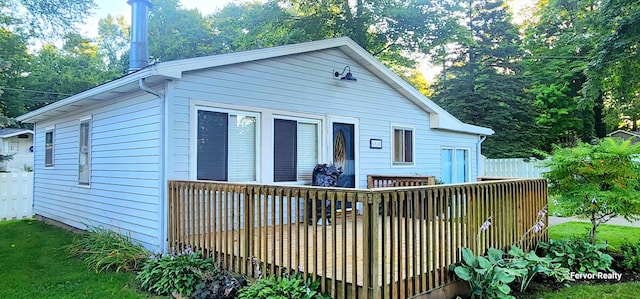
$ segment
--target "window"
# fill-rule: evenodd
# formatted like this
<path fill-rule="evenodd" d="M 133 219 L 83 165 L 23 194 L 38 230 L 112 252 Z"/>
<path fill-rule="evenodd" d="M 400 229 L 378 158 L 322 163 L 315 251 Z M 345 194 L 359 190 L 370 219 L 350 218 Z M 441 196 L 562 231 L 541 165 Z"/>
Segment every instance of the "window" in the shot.
<path fill-rule="evenodd" d="M 414 142 L 414 134 L 412 128 L 403 128 L 396 127 L 392 128 L 393 134 L 392 140 L 393 158 L 393 165 L 414 165 L 414 150 L 413 146 Z"/>
<path fill-rule="evenodd" d="M 90 185 L 91 169 L 91 118 L 87 119 L 80 120 L 79 135 L 79 146 L 78 169 L 78 181 L 79 185 Z"/>
<path fill-rule="evenodd" d="M 293 182 L 298 181 L 311 182 L 313 170 L 319 160 L 319 134 L 320 122 L 311 120 L 281 119 L 274 119 L 274 182 Z"/>
<path fill-rule="evenodd" d="M 197 166 L 196 175 L 198 180 L 208 180 L 241 182 L 256 181 L 257 163 L 257 127 L 258 115 L 243 112 L 198 110 L 197 135 L 197 147 L 196 160 Z"/>
<path fill-rule="evenodd" d="M 45 131 L 45 167 L 53 167 L 54 165 L 54 130 L 55 129 L 51 128 Z"/>
<path fill-rule="evenodd" d="M 442 170 L 442 179 L 445 184 L 468 182 L 470 180 L 469 173 L 469 149 L 451 148 L 444 148 L 441 150 Z"/>

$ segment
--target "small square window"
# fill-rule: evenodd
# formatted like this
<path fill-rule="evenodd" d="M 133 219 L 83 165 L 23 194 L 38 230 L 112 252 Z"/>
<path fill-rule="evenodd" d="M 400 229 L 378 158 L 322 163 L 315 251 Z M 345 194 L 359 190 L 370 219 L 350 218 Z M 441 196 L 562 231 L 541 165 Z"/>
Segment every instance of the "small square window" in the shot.
<path fill-rule="evenodd" d="M 414 133 L 412 128 L 393 128 L 393 154 L 393 165 L 414 165 Z"/>

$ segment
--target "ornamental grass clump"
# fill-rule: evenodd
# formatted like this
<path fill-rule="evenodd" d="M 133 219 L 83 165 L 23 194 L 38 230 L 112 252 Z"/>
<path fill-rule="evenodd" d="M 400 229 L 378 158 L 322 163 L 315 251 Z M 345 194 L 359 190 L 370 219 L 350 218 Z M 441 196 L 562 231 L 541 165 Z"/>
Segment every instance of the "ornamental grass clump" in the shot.
<path fill-rule="evenodd" d="M 141 245 L 134 243 L 128 233 L 127 235 L 99 227 L 89 227 L 87 231 L 77 235 L 72 242 L 67 248 L 70 256 L 77 256 L 83 259 L 88 266 L 97 272 L 103 272 L 108 270 L 112 270 L 118 272 L 122 270 L 127 271 L 136 271 L 140 269 L 150 253 Z"/>

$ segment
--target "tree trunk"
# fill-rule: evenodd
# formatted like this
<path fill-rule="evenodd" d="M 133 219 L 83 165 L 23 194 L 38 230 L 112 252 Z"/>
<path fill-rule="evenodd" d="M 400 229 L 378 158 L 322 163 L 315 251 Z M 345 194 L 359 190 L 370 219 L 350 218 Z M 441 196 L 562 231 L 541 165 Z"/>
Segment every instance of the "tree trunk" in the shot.
<path fill-rule="evenodd" d="M 592 227 L 590 233 L 590 241 L 591 245 L 595 245 L 595 243 L 596 231 L 599 224 L 598 223 L 594 216 L 593 215 L 591 219 Z"/>

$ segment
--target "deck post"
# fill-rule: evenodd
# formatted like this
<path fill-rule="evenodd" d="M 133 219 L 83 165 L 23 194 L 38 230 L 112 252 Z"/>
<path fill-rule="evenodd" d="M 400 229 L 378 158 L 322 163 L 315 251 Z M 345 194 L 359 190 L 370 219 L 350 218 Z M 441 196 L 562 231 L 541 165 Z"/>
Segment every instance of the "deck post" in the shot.
<path fill-rule="evenodd" d="M 380 289 L 378 275 L 380 264 L 378 252 L 378 244 L 379 240 L 378 235 L 378 208 L 381 201 L 381 196 L 379 192 L 369 193 L 367 203 L 370 222 L 370 231 L 369 245 L 370 261 L 368 261 L 370 268 L 370 273 L 369 277 L 371 281 L 370 285 L 372 290 L 370 298 L 381 298 L 379 293 Z"/>

